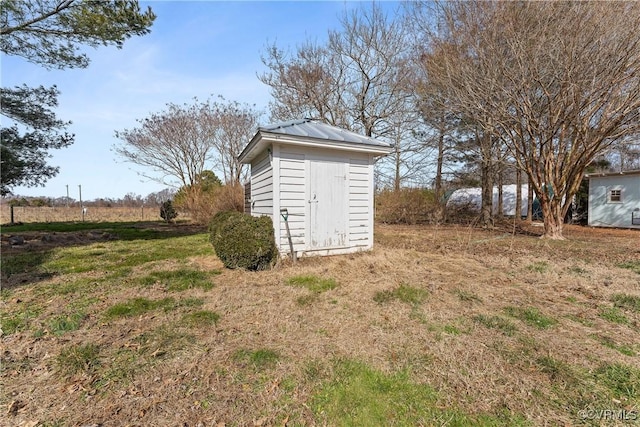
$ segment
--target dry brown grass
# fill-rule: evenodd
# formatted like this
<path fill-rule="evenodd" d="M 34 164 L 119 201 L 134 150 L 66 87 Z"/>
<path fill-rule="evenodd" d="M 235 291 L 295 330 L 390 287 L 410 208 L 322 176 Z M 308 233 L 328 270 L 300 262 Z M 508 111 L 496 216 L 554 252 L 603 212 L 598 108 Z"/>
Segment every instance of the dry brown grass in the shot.
<path fill-rule="evenodd" d="M 147 221 L 162 221 L 159 212 L 159 208 L 155 207 L 133 208 L 135 207 L 88 207 L 84 217 L 84 221 L 89 222 L 124 222 Z M 22 207 L 16 206 L 14 209 L 14 221 L 24 223 L 44 222 L 45 223 L 83 221 L 82 211 L 79 207 Z M 0 224 L 6 224 L 10 222 L 10 207 L 3 203 L 0 207 Z M 187 219 L 184 213 L 180 213 L 177 220 Z"/>
<path fill-rule="evenodd" d="M 463 227 L 377 226 L 375 250 L 354 255 L 305 259 L 293 266 L 286 259 L 273 271 L 255 272 L 224 270 L 214 255 L 193 256 L 182 262 L 166 260 L 143 266 L 114 286 L 92 288 L 89 317 L 80 330 L 57 336 L 34 337 L 32 329 L 3 337 L 2 405 L 18 401 L 25 405 L 0 424 L 17 426 L 21 422 L 64 418 L 64 425 L 208 425 L 283 425 L 288 422 L 309 425 L 319 423 L 308 403 L 320 380 L 330 374 L 333 359 L 356 359 L 387 373 L 408 367 L 415 382 L 430 384 L 440 393 L 442 407 L 457 407 L 470 414 L 510 412 L 520 413 L 535 425 L 576 425 L 579 400 L 590 394 L 606 409 L 624 408 L 637 411 L 640 401 L 609 396 L 587 380 L 602 363 L 619 363 L 640 369 L 640 314 L 627 311 L 628 324 L 611 323 L 599 315 L 600 308 L 611 306 L 610 296 L 621 293 L 640 297 L 640 275 L 617 264 L 640 260 L 640 232 L 567 227 L 568 242 L 544 241 L 532 236 L 509 233 L 509 227 L 491 232 Z M 171 331 L 186 338 L 140 344 L 142 334 L 162 334 L 162 328 L 176 324 L 180 312 L 156 312 L 106 322 L 101 315 L 111 305 L 135 296 L 157 299 L 167 296 L 202 299 L 202 308 L 221 314 L 216 328 L 175 328 Z M 54 277 L 42 283 L 13 289 L 3 304 L 9 312 L 32 304 L 44 307 L 34 323 L 66 310 L 80 297 L 45 292 L 74 279 L 98 280 L 106 271 Z M 102 365 L 116 369 L 126 355 L 135 355 L 140 365 L 124 379 L 91 373 L 65 377 L 55 370 L 54 359 L 63 347 L 89 342 L 99 345 Z M 204 271 L 221 270 L 211 291 L 197 289 L 171 294 L 160 285 L 142 288 L 134 286 L 135 278 L 152 270 L 172 270 L 186 267 Z M 319 294 L 309 305 L 298 302 L 309 290 L 287 285 L 287 279 L 303 274 L 336 279 L 338 287 Z M 403 284 L 428 291 L 426 302 L 414 306 L 400 301 L 374 302 L 375 295 Z M 253 370 L 234 357 L 239 349 L 271 349 L 281 356 L 268 371 Z M 558 323 L 542 330 L 505 314 L 505 307 L 533 307 Z M 500 316 L 514 323 L 517 332 L 510 336 L 472 321 L 478 315 Z M 604 336 L 635 350 L 635 356 L 625 355 L 598 342 L 594 336 Z M 549 360 L 558 362 L 559 370 L 548 368 Z M 572 402 L 571 411 L 558 402 Z"/>

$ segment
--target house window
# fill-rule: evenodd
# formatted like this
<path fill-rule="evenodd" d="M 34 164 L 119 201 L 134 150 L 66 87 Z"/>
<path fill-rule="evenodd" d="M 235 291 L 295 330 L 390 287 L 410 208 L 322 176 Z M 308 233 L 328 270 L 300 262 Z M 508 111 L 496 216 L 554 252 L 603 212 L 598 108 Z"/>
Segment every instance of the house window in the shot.
<path fill-rule="evenodd" d="M 612 189 L 610 190 L 609 191 L 608 198 L 608 202 L 611 203 L 621 203 L 622 201 L 622 190 L 620 189 Z"/>

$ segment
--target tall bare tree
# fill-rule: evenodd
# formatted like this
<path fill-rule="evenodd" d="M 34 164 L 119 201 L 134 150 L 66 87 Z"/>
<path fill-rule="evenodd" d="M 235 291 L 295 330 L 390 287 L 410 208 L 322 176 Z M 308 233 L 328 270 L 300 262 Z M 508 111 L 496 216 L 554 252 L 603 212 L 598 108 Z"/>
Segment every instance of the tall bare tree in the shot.
<path fill-rule="evenodd" d="M 456 108 L 474 118 L 486 134 L 498 139 L 507 145 L 519 167 L 524 171 L 540 202 L 545 224 L 544 237 L 563 239 L 563 219 L 579 186 L 586 168 L 593 159 L 626 136 L 640 134 L 640 31 L 640 8 L 632 2 L 501 2 L 467 1 L 441 3 L 438 24 L 439 33 L 432 38 L 431 49 L 442 53 L 440 62 L 434 66 L 433 79 L 448 93 Z"/>
<path fill-rule="evenodd" d="M 167 109 L 159 113 L 153 113 L 147 118 L 138 120 L 139 127 L 115 132 L 115 136 L 123 142 L 119 145 L 114 146 L 114 151 L 128 161 L 140 166 L 151 168 L 152 173 L 142 172 L 143 176 L 158 182 L 179 187 L 194 185 L 201 174 L 213 161 L 213 140 L 216 130 L 215 123 L 212 119 L 213 111 L 209 102 L 199 102 L 196 98 L 194 103 L 190 105 L 167 104 Z"/>
<path fill-rule="evenodd" d="M 211 104 L 212 110 L 210 119 L 215 129 L 212 142 L 217 154 L 215 158 L 216 164 L 223 174 L 224 184 L 241 184 L 246 180 L 247 168 L 238 161 L 238 156 L 243 149 L 253 136 L 257 128 L 262 113 L 256 110 L 255 106 L 240 103 L 236 101 L 228 101 L 219 96 L 219 101 Z"/>
<path fill-rule="evenodd" d="M 298 47 L 292 55 L 274 46 L 269 46 L 262 59 L 269 70 L 259 76 L 261 81 L 270 86 L 274 100 L 271 104 L 271 118 L 277 120 L 287 120 L 304 116 L 377 138 L 386 139 L 397 144 L 396 154 L 389 159 L 391 171 L 388 178 L 398 188 L 402 179 L 408 179 L 421 170 L 416 167 L 416 158 L 422 155 L 420 147 L 410 131 L 415 128 L 415 122 L 409 123 L 409 118 L 417 118 L 411 85 L 410 49 L 409 36 L 402 22 L 389 19 L 378 5 L 374 3 L 369 7 L 363 7 L 344 13 L 341 18 L 341 29 L 329 31 L 326 45 L 308 41 Z"/>
<path fill-rule="evenodd" d="M 143 171 L 142 175 L 155 181 L 180 187 L 190 188 L 197 184 L 204 171 L 211 169 L 221 170 L 226 184 L 237 184 L 243 179 L 245 171 L 236 158 L 253 135 L 257 126 L 261 114 L 251 106 L 219 97 L 216 101 L 210 99 L 202 102 L 195 99 L 193 104 L 168 104 L 165 111 L 152 114 L 147 118 L 138 121 L 139 127 L 115 132 L 115 136 L 123 142 L 114 147 L 114 151 L 129 162 L 151 169 L 151 173 Z"/>
<path fill-rule="evenodd" d="M 295 118 L 312 118 L 335 126 L 350 127 L 346 114 L 343 97 L 345 92 L 343 75 L 345 71 L 341 65 L 325 46 L 321 46 L 311 41 L 307 41 L 297 47 L 293 54 L 278 47 L 275 44 L 268 46 L 262 57 L 263 63 L 268 67 L 269 71 L 261 74 L 259 78 L 262 82 L 271 87 L 271 93 L 274 100 L 270 102 L 271 121 L 285 121 Z"/>

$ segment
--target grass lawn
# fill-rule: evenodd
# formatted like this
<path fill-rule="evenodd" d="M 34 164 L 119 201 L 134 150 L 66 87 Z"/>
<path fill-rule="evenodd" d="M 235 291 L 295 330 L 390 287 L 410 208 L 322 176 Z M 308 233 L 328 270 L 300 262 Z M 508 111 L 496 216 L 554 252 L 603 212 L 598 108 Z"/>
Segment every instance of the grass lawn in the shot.
<path fill-rule="evenodd" d="M 463 227 L 377 226 L 375 250 L 354 255 L 303 259 L 294 266 L 285 260 L 271 271 L 251 272 L 225 269 L 215 256 L 204 230 L 184 224 L 170 226 L 157 223 L 30 224 L 2 229 L 2 267 L 0 399 L 3 415 L 0 425 L 63 426 L 93 425 L 214 426 L 278 425 L 379 426 L 445 425 L 449 426 L 630 425 L 640 422 L 640 232 L 625 230 L 597 230 L 568 226 L 566 241 L 544 241 L 536 238 L 534 228 L 511 235 L 508 228 L 489 231 Z M 14 234 L 25 238 L 26 244 L 11 247 L 7 239 Z"/>

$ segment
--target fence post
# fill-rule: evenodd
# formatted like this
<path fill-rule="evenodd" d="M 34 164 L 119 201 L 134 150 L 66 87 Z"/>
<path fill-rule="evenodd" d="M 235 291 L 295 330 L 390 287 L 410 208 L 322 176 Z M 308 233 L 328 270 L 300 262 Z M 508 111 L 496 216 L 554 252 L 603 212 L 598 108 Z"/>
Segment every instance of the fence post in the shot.
<path fill-rule="evenodd" d="M 14 223 L 14 206 L 12 205 L 10 205 L 10 224 L 13 225 Z"/>

